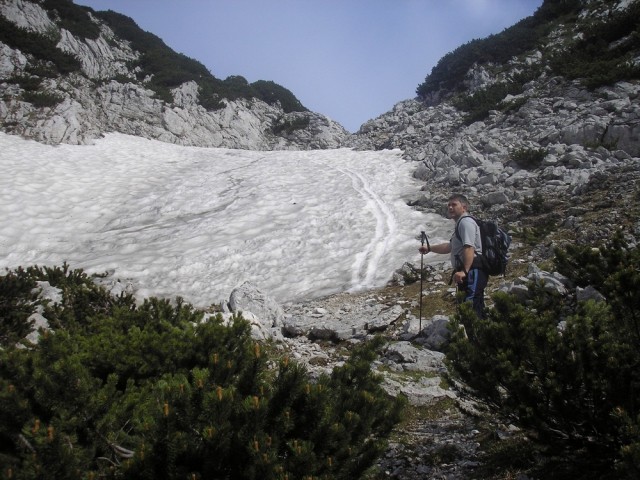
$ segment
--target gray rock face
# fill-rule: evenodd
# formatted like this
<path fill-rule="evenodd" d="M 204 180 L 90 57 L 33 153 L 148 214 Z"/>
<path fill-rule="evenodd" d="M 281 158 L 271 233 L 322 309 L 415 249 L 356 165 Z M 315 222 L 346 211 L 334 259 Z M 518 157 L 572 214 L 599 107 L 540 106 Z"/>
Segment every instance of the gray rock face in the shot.
<path fill-rule="evenodd" d="M 239 315 L 251 325 L 251 337 L 256 340 L 283 340 L 282 331 L 283 310 L 279 304 L 271 297 L 249 282 L 245 282 L 233 290 L 230 295 L 229 302 L 223 306 L 222 318 L 225 324 L 230 324 L 234 315 Z M 206 322 L 216 315 L 215 313 L 206 313 L 202 319 Z"/>
<path fill-rule="evenodd" d="M 417 348 L 408 341 L 392 343 L 388 346 L 384 355 L 385 359 L 393 363 L 402 365 L 403 369 L 411 371 L 432 372 L 443 372 L 443 366 L 444 354 L 430 350 Z"/>
<path fill-rule="evenodd" d="M 440 199 L 450 191 L 464 191 L 477 207 L 491 211 L 529 197 L 535 192 L 577 194 L 585 187 L 594 174 L 625 165 L 636 165 L 640 156 L 640 82 L 623 82 L 591 92 L 563 79 L 542 77 L 526 85 L 527 89 L 521 98 L 525 102 L 516 113 L 492 112 L 487 119 L 465 126 L 462 113 L 445 101 L 436 105 L 429 105 L 418 100 L 408 100 L 398 103 L 393 110 L 364 124 L 357 134 L 348 139 L 347 145 L 361 149 L 398 148 L 405 150 L 405 157 L 416 162 L 415 177 L 425 183 L 425 193 L 419 204 L 430 205 L 433 195 Z M 515 155 L 517 151 L 530 152 L 542 151 L 546 153 L 538 165 L 527 167 L 519 165 Z"/>
<path fill-rule="evenodd" d="M 451 336 L 448 326 L 449 324 L 449 317 L 442 315 L 436 315 L 427 322 L 427 326 L 420 332 L 420 336 L 415 340 L 418 344 L 422 345 L 426 348 L 436 351 L 443 351 L 444 346 L 448 343 Z"/>
<path fill-rule="evenodd" d="M 50 78 L 42 82 L 41 91 L 55 94 L 62 101 L 49 107 L 37 107 L 23 99 L 23 89 L 10 78 L 28 74 L 28 70 L 37 60 L 0 42 L 0 81 L 0 121 L 7 131 L 42 142 L 80 144 L 90 143 L 104 133 L 118 132 L 181 145 L 234 148 L 257 150 L 294 149 L 300 150 L 334 148 L 341 146 L 348 133 L 341 125 L 322 115 L 311 112 L 285 113 L 279 105 L 270 105 L 257 99 L 225 101 L 222 109 L 208 111 L 197 103 L 199 92 L 195 82 L 188 82 L 173 90 L 173 101 L 169 103 L 157 98 L 154 93 L 136 80 L 135 72 L 127 66 L 141 55 L 104 24 L 100 24 L 101 34 L 96 40 L 78 38 L 54 22 L 39 4 L 25 0 L 1 0 L 0 14 L 20 27 L 43 34 L 59 34 L 58 48 L 77 57 L 83 66 L 81 72 Z M 277 125 L 292 124 L 302 118 L 308 126 L 278 133 Z"/>
<path fill-rule="evenodd" d="M 445 372 L 444 361 L 444 354 L 424 349 L 417 348 L 408 342 L 394 342 L 387 347 L 382 363 L 395 370 L 402 371 L 433 373 L 434 375 L 425 375 L 415 381 L 406 381 L 402 382 L 390 375 L 384 377 L 383 388 L 392 395 L 405 394 L 411 405 L 419 406 L 430 405 L 444 398 L 456 398 L 456 394 L 452 390 L 448 390 L 441 387 L 441 380 L 438 374 Z"/>
<path fill-rule="evenodd" d="M 0 4 L 0 13 L 19 27 L 28 30 L 36 32 L 41 34 L 45 34 L 52 29 L 58 29 L 54 22 L 50 20 L 45 10 L 37 4 L 32 2 L 20 0 L 12 0 L 14 1 L 3 0 Z"/>
<path fill-rule="evenodd" d="M 581 194 L 595 175 L 606 173 L 613 169 L 637 166 L 640 155 L 640 81 L 623 81 L 590 91 L 579 82 L 551 76 L 547 73 L 523 85 L 523 92 L 518 95 L 507 95 L 501 102 L 518 106 L 509 111 L 491 110 L 483 120 L 469 124 L 465 123 L 465 112 L 458 110 L 447 97 L 447 92 L 439 92 L 426 99 L 411 99 L 400 102 L 390 111 L 365 123 L 358 132 L 347 140 L 347 145 L 359 149 L 398 148 L 404 150 L 406 158 L 416 163 L 414 176 L 424 183 L 422 197 L 411 203 L 420 209 L 440 213 L 437 206 L 453 191 L 463 191 L 472 201 L 473 207 L 490 213 L 508 210 L 514 202 L 521 202 L 537 193 L 543 196 L 563 194 L 570 195 Z M 489 86 L 506 81 L 532 65 L 543 67 L 545 56 L 542 51 L 532 51 L 528 55 L 512 59 L 501 65 L 474 65 L 467 74 L 464 94 L 471 94 Z M 549 48 L 558 48 L 563 32 L 557 31 L 548 37 Z M 529 164 L 521 160 L 524 155 L 540 153 L 541 157 Z"/>

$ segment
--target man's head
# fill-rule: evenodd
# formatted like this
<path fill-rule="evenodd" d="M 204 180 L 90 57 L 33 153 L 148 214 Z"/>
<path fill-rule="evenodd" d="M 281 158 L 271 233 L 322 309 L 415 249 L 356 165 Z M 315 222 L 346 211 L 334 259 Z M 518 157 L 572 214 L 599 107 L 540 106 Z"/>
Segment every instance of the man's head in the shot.
<path fill-rule="evenodd" d="M 467 199 L 464 195 L 460 194 L 454 194 L 449 197 L 447 208 L 449 215 L 452 219 L 456 220 L 468 211 L 469 203 Z"/>

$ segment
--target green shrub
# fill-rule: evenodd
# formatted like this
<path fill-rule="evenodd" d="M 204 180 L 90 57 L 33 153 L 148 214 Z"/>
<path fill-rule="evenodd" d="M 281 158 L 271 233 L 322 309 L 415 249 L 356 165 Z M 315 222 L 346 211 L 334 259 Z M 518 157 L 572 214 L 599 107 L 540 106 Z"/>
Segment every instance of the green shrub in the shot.
<path fill-rule="evenodd" d="M 297 130 L 308 128 L 311 120 L 307 117 L 298 117 L 291 119 L 280 119 L 276 122 L 272 128 L 272 132 L 276 135 L 285 134 L 289 134 Z"/>
<path fill-rule="evenodd" d="M 587 88 L 594 89 L 598 87 L 615 83 L 622 80 L 632 80 L 640 78 L 640 68 L 633 63 L 632 55 L 616 56 L 611 54 L 606 48 L 595 49 L 587 47 L 583 49 L 579 48 L 573 49 L 569 53 L 552 58 L 551 66 L 554 71 L 571 79 L 579 79 Z"/>
<path fill-rule="evenodd" d="M 539 191 L 535 191 L 533 195 L 524 199 L 521 207 L 523 214 L 528 215 L 536 215 L 544 213 L 546 210 L 545 206 L 544 197 Z"/>
<path fill-rule="evenodd" d="M 81 66 L 80 60 L 72 54 L 64 52 L 56 47 L 57 41 L 56 39 L 20 28 L 0 14 L 0 41 L 14 48 L 20 49 L 23 53 L 33 55 L 36 59 L 47 62 L 51 62 L 56 68 L 59 73 L 69 73 L 80 70 Z"/>
<path fill-rule="evenodd" d="M 465 117 L 465 124 L 471 124 L 486 118 L 491 110 L 497 110 L 508 107 L 502 103 L 503 99 L 509 94 L 516 95 L 522 92 L 522 84 L 514 82 L 508 83 L 497 83 L 475 92 L 474 94 L 459 97 L 452 102 L 455 107 L 468 113 Z"/>
<path fill-rule="evenodd" d="M 219 84 L 219 92 L 225 96 L 223 97 L 230 100 L 234 100 L 244 98 L 260 98 L 259 92 L 254 88 L 254 84 L 250 84 L 243 76 L 237 75 L 231 75 Z"/>
<path fill-rule="evenodd" d="M 18 85 L 26 91 L 35 91 L 39 90 L 43 80 L 42 78 L 36 76 L 26 75 L 15 75 L 9 79 L 10 82 Z"/>
<path fill-rule="evenodd" d="M 504 293 L 494 295 L 495 305 L 483 320 L 477 319 L 471 309 L 464 304 L 456 318 L 456 325 L 465 325 L 469 339 L 458 327 L 454 327 L 454 338 L 447 356 L 453 371 L 504 414 L 537 433 L 539 441 L 555 446 L 556 451 L 570 447 L 566 456 L 580 455 L 580 463 L 586 462 L 593 469 L 594 479 L 614 469 L 625 478 L 635 478 L 639 470 L 640 432 L 640 369 L 640 300 L 632 286 L 640 283 L 640 246 L 631 247 L 619 237 L 599 250 L 572 245 L 557 251 L 556 260 L 559 271 L 582 286 L 592 285 L 605 296 L 606 301 L 575 304 L 570 298 L 551 293 L 543 284 L 531 285 L 531 299 L 525 304 Z"/>
<path fill-rule="evenodd" d="M 57 23 L 62 28 L 64 28 L 77 37 L 96 40 L 99 36 L 100 30 L 98 26 L 92 22 L 88 13 L 91 9 L 74 4 L 71 0 L 44 0 L 40 4 L 58 19 Z"/>
<path fill-rule="evenodd" d="M 557 229 L 557 222 L 554 216 L 548 215 L 550 216 L 545 216 L 535 222 L 533 226 L 523 228 L 517 235 L 522 241 L 524 243 L 531 246 L 535 246 L 539 244 L 551 233 Z"/>
<path fill-rule="evenodd" d="M 41 60 L 28 64 L 25 68 L 25 73 L 35 76 L 45 78 L 55 78 L 58 76 L 58 72 L 55 67 L 45 61 Z"/>
<path fill-rule="evenodd" d="M 620 138 L 618 137 L 616 138 L 612 138 L 606 141 L 602 138 L 597 140 L 589 141 L 584 142 L 584 147 L 588 149 L 595 150 L 601 147 L 611 151 L 618 149 L 618 145 Z"/>
<path fill-rule="evenodd" d="M 505 113 L 508 114 L 512 112 L 517 112 L 522 106 L 526 104 L 529 98 L 525 96 L 509 101 L 505 101 L 501 102 L 500 106 L 500 110 Z"/>
<path fill-rule="evenodd" d="M 36 281 L 25 273 L 24 269 L 18 269 L 14 271 L 8 271 L 0 276 L 0 320 L 0 348 L 5 346 L 14 344 L 30 333 L 31 329 L 31 325 L 27 321 L 28 317 L 35 312 L 35 301 L 38 295 L 32 292 L 36 285 Z"/>
<path fill-rule="evenodd" d="M 347 363 L 332 372 L 313 381 L 303 367 L 286 358 L 270 355 L 266 346 L 251 340 L 249 324 L 237 315 L 226 325 L 220 315 L 202 323 L 203 314 L 178 298 L 174 302 L 152 298 L 139 305 L 129 296 L 112 297 L 82 271 L 63 268 L 28 268 L 1 277 L 0 312 L 13 318 L 11 332 L 0 349 L 0 449 L 1 475 L 20 479 L 51 478 L 220 478 L 237 479 L 326 478 L 345 479 L 360 478 L 382 451 L 389 433 L 400 417 L 403 401 L 390 399 L 380 385 L 380 378 L 372 372 L 371 364 L 383 342 L 380 338 L 356 348 Z M 43 305 L 53 331 L 42 335 L 37 345 L 25 343 L 26 348 L 16 348 L 12 342 L 25 331 L 19 322 L 38 304 L 31 292 L 37 280 L 46 280 L 62 291 L 62 300 L 54 305 Z"/>
<path fill-rule="evenodd" d="M 580 79 L 585 86 L 592 89 L 605 85 L 609 85 L 622 80 L 636 80 L 640 78 L 640 68 L 635 60 L 640 44 L 640 4 L 633 2 L 625 11 L 614 11 L 608 16 L 593 22 L 585 27 L 582 38 L 564 52 L 560 53 L 551 59 L 550 64 L 554 72 L 572 79 Z"/>
<path fill-rule="evenodd" d="M 258 80 L 250 85 L 256 93 L 256 96 L 265 102 L 271 105 L 279 104 L 285 113 L 298 112 L 303 112 L 308 111 L 293 94 L 287 89 L 271 81 Z"/>
<path fill-rule="evenodd" d="M 511 157 L 518 167 L 528 170 L 532 170 L 540 167 L 544 159 L 549 152 L 543 148 L 536 149 L 532 148 L 521 148 L 511 151 Z"/>
<path fill-rule="evenodd" d="M 63 101 L 64 97 L 55 94 L 50 92 L 38 91 L 25 91 L 22 95 L 22 100 L 31 103 L 34 107 L 39 108 L 49 108 L 54 107 Z"/>

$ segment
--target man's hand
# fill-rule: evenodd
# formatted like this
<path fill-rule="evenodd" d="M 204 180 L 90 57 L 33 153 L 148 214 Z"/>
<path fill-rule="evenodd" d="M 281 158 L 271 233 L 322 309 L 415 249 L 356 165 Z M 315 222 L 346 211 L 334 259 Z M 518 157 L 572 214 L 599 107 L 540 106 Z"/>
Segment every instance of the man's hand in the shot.
<path fill-rule="evenodd" d="M 423 245 L 419 247 L 419 252 L 422 254 L 426 254 L 430 251 L 428 246 L 424 245 Z"/>
<path fill-rule="evenodd" d="M 459 272 L 455 272 L 453 278 L 457 285 L 458 284 L 462 284 L 464 281 L 466 277 L 466 273 L 463 271 L 457 271 Z"/>

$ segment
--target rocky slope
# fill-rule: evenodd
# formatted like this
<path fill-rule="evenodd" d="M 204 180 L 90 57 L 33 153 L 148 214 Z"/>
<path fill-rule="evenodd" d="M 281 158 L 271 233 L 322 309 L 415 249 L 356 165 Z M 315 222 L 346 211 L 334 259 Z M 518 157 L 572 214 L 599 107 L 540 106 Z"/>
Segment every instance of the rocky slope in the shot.
<path fill-rule="evenodd" d="M 429 107 L 415 99 L 399 103 L 393 111 L 365 124 L 351 142 L 358 148 L 390 147 L 403 149 L 408 157 L 417 162 L 416 177 L 426 182 L 425 194 L 416 204 L 433 208 L 433 190 L 463 190 L 476 200 L 476 207 L 492 210 L 532 196 L 535 191 L 544 195 L 561 193 L 578 194 L 595 173 L 607 171 L 613 167 L 636 164 L 640 152 L 640 83 L 623 82 L 591 92 L 578 84 L 555 77 L 539 79 L 528 84 L 522 96 L 524 103 L 517 112 L 507 114 L 494 111 L 487 120 L 467 126 L 462 122 L 462 113 L 447 103 Z M 545 152 L 537 165 L 532 168 L 520 166 L 514 156 L 517 151 Z"/>
<path fill-rule="evenodd" d="M 0 123 L 4 131 L 48 143 L 85 144 L 105 132 L 117 132 L 185 145 L 263 150 L 280 149 L 320 149 L 337 147 L 348 134 L 341 125 L 322 115 L 308 111 L 286 112 L 278 103 L 270 104 L 256 98 L 222 99 L 222 108 L 206 109 L 198 102 L 201 91 L 192 80 L 172 89 L 172 100 L 162 99 L 143 82 L 137 80 L 135 68 L 130 67 L 142 54 L 118 37 L 108 25 L 93 15 L 88 16 L 99 28 L 99 35 L 96 39 L 77 36 L 61 26 L 61 20 L 38 3 L 25 0 L 0 0 L 0 15 L 9 22 L 27 32 L 57 39 L 56 49 L 77 58 L 82 66 L 79 70 L 64 74 L 51 74 L 49 63 L 0 41 Z"/>

